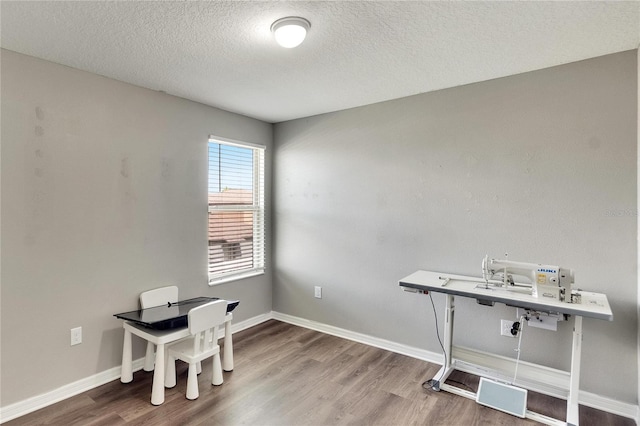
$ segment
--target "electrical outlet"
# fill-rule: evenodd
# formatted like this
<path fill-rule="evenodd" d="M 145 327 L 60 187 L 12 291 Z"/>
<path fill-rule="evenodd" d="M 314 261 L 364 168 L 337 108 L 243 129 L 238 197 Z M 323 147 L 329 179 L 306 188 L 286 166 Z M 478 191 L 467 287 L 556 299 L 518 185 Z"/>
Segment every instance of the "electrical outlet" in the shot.
<path fill-rule="evenodd" d="M 318 286 L 315 286 L 314 289 L 314 297 L 317 298 L 321 299 L 322 297 L 322 287 Z"/>
<path fill-rule="evenodd" d="M 77 328 L 72 328 L 70 331 L 71 342 L 71 346 L 76 345 L 82 343 L 82 327 L 75 327 Z"/>
<path fill-rule="evenodd" d="M 503 336 L 515 338 L 517 334 L 517 332 L 514 336 L 511 332 L 514 322 L 513 320 L 503 320 L 505 319 L 501 320 L 501 329 L 500 334 Z"/>

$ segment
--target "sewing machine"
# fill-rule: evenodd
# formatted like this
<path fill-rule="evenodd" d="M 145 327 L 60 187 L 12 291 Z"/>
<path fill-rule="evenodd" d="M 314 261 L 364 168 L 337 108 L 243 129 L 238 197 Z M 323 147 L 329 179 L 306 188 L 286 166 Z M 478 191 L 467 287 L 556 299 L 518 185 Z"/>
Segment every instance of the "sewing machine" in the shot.
<path fill-rule="evenodd" d="M 502 286 L 506 289 L 513 289 L 530 288 L 532 297 L 553 299 L 568 303 L 580 303 L 579 294 L 572 292 L 572 285 L 574 281 L 574 274 L 573 270 L 557 266 L 519 262 L 507 260 L 490 259 L 486 255 L 482 263 L 483 278 L 486 284 L 490 282 L 494 285 Z M 531 282 L 527 284 L 515 283 L 513 275 L 527 278 Z M 494 277 L 502 273 L 501 281 L 497 281 Z"/>
<path fill-rule="evenodd" d="M 579 290 L 572 290 L 573 272 L 556 266 L 532 264 L 484 258 L 483 267 L 483 278 L 420 270 L 400 280 L 399 284 L 404 291 L 419 294 L 441 293 L 445 295 L 444 323 L 442 336 L 443 356 L 442 366 L 430 382 L 432 389 L 446 391 L 521 417 L 514 407 L 527 407 L 521 402 L 513 406 L 505 406 L 516 400 L 516 391 L 504 392 L 509 387 L 497 383 L 513 377 L 517 363 L 498 355 L 453 345 L 453 337 L 455 313 L 455 298 L 462 297 L 482 301 L 482 305 L 492 306 L 497 303 L 545 315 L 559 314 L 567 320 L 573 316 L 573 334 L 571 350 L 571 367 L 567 372 L 531 363 L 527 365 L 511 383 L 516 387 L 534 389 L 567 400 L 566 422 L 525 409 L 524 417 L 544 424 L 556 426 L 579 425 L 579 388 L 583 317 L 612 321 L 613 317 L 606 295 Z M 464 371 L 491 379 L 484 381 L 485 386 L 477 394 L 445 382 L 454 369 Z M 532 284 L 519 284 L 513 279 L 513 275 L 526 277 Z M 472 304 L 462 304 L 459 308 L 470 308 Z M 485 316 L 476 315 L 473 321 L 480 320 Z M 491 402 L 490 398 L 496 398 L 499 403 Z M 501 279 L 494 281 L 494 275 Z"/>

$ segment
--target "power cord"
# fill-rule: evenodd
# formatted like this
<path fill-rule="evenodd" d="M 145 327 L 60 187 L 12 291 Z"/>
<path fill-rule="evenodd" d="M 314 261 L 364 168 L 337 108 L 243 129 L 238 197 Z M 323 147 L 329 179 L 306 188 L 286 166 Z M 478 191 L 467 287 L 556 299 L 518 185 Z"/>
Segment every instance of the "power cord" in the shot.
<path fill-rule="evenodd" d="M 518 346 L 515 350 L 517 352 L 517 356 L 514 375 L 513 380 L 511 384 L 514 385 L 516 380 L 518 369 L 521 351 L 521 343 L 523 332 L 524 327 L 523 326 L 523 322 L 525 318 L 525 315 L 521 315 L 519 322 L 514 324 L 514 328 L 517 324 L 518 326 L 518 331 L 519 335 Z"/>
<path fill-rule="evenodd" d="M 435 322 L 435 326 L 437 338 L 442 350 L 444 357 L 444 361 L 442 374 L 441 374 L 439 379 L 431 379 L 423 382 L 422 387 L 425 389 L 431 388 L 432 390 L 436 390 L 434 386 L 443 378 L 445 371 L 444 366 L 448 365 L 447 364 L 447 354 L 439 334 L 439 329 L 436 309 L 432 297 L 431 292 L 428 293 L 431 303 L 434 315 Z"/>

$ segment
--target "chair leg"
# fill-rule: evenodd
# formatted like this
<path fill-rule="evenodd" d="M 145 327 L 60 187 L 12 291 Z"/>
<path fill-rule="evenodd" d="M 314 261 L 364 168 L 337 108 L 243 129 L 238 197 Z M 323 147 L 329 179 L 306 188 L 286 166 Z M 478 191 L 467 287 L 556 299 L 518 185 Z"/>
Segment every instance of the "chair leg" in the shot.
<path fill-rule="evenodd" d="M 147 342 L 147 345 L 145 358 L 143 370 L 148 372 L 154 370 L 154 361 L 155 357 L 154 350 L 154 344 L 150 342 Z"/>
<path fill-rule="evenodd" d="M 223 375 L 222 371 L 221 360 L 219 352 L 213 356 L 213 364 L 212 381 L 212 385 L 221 385 L 223 382 Z"/>
<path fill-rule="evenodd" d="M 176 360 L 174 356 L 168 355 L 167 359 L 165 371 L 165 388 L 173 388 L 176 384 L 176 373 L 175 366 Z"/>
<path fill-rule="evenodd" d="M 192 400 L 197 399 L 199 395 L 198 386 L 197 370 L 196 363 L 189 363 L 188 374 L 187 384 L 186 399 Z"/>

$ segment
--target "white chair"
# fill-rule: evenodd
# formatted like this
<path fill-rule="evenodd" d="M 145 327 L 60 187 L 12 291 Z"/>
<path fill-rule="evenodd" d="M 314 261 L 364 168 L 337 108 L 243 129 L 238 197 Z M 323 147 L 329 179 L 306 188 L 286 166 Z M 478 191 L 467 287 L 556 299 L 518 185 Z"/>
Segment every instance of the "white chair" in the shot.
<path fill-rule="evenodd" d="M 140 294 L 140 304 L 142 309 L 178 302 L 178 286 L 167 286 L 147 291 Z M 154 362 L 155 358 L 154 351 L 154 344 L 148 340 L 147 345 L 143 371 L 154 371 Z"/>
<path fill-rule="evenodd" d="M 188 312 L 188 329 L 193 338 L 183 340 L 167 346 L 167 362 L 165 382 L 165 387 L 173 387 L 176 383 L 175 361 L 179 359 L 189 364 L 188 371 L 186 398 L 192 400 L 199 397 L 197 373 L 197 363 L 209 357 L 213 357 L 212 385 L 219 385 L 223 383 L 222 369 L 220 355 L 220 348 L 218 344 L 218 327 L 225 322 L 227 300 L 217 300 L 192 309 Z"/>

